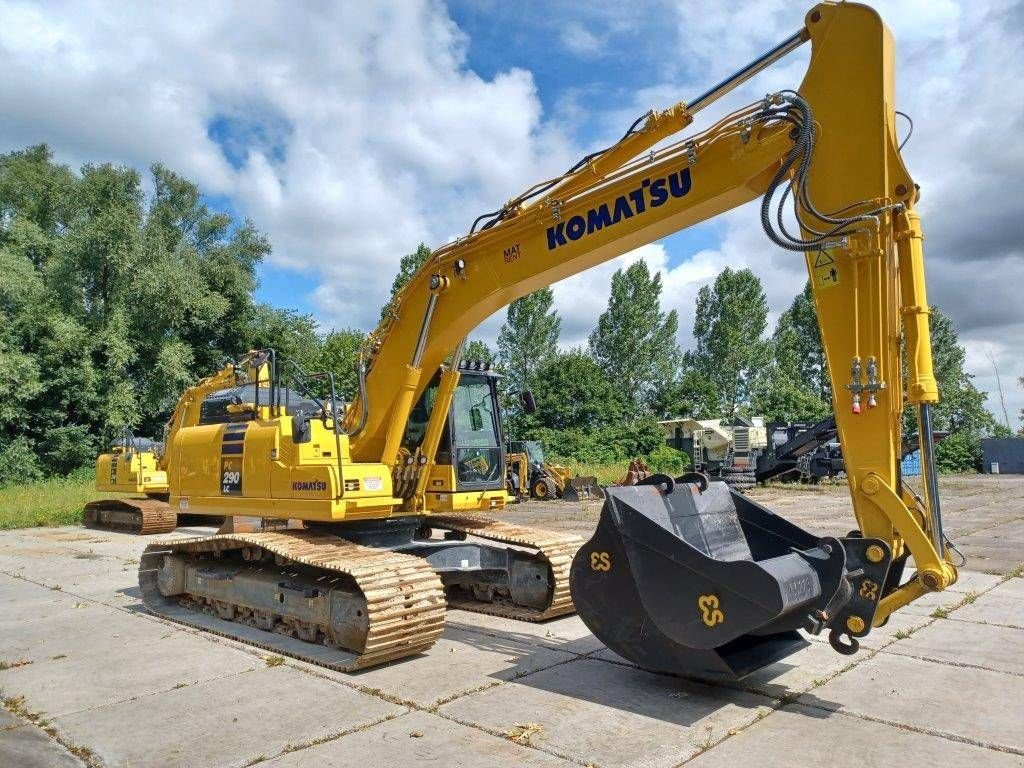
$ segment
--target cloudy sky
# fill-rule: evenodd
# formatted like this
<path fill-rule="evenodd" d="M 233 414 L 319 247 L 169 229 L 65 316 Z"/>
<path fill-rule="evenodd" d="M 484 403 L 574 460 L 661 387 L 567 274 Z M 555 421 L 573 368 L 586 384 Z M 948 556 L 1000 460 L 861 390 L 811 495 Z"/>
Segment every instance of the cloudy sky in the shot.
<path fill-rule="evenodd" d="M 313 313 L 325 327 L 372 327 L 400 257 L 422 241 L 435 246 L 465 232 L 472 220 L 532 183 L 567 168 L 578 156 L 616 139 L 637 115 L 695 95 L 800 27 L 807 4 L 769 0 L 723 4 L 709 0 L 579 3 L 412 0 L 304 3 L 28 3 L 0 1 L 0 152 L 48 141 L 59 160 L 72 164 L 113 161 L 143 169 L 158 160 L 199 182 L 211 205 L 254 220 L 273 242 L 274 253 L 261 270 L 261 299 Z M 889 0 L 875 3 L 896 35 L 898 50 L 898 107 L 915 118 L 915 130 L 904 156 L 921 186 L 930 298 L 955 319 L 968 352 L 970 369 L 1001 419 L 991 358 L 1001 373 L 1012 424 L 1024 403 L 1016 378 L 1024 374 L 1024 140 L 1024 3 L 1007 0 Z M 751 205 L 560 283 L 555 288 L 565 344 L 583 343 L 606 299 L 610 273 L 639 257 L 664 273 L 664 304 L 680 311 L 680 345 L 689 347 L 695 294 L 725 266 L 752 268 L 763 280 L 775 319 L 805 282 L 801 258 L 768 245 Z M 806 64 L 807 47 L 746 85 L 720 108 L 750 101 L 770 90 L 797 86 Z M 502 316 L 486 322 L 476 335 L 492 341 Z"/>

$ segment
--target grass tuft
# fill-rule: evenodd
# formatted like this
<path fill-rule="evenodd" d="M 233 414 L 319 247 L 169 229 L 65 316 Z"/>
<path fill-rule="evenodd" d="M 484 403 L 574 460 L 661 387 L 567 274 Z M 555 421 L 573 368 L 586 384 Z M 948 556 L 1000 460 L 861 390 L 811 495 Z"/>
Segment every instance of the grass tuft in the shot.
<path fill-rule="evenodd" d="M 31 664 L 31 660 L 22 659 L 11 661 L 7 661 L 3 659 L 0 659 L 0 671 L 3 671 L 13 669 Z"/>
<path fill-rule="evenodd" d="M 8 486 L 0 489 L 0 530 L 34 527 L 52 527 L 81 524 L 83 507 L 87 502 L 103 498 L 114 498 L 120 494 L 99 493 L 95 490 L 93 478 L 84 479 L 80 477 L 57 478 L 26 484 Z"/>

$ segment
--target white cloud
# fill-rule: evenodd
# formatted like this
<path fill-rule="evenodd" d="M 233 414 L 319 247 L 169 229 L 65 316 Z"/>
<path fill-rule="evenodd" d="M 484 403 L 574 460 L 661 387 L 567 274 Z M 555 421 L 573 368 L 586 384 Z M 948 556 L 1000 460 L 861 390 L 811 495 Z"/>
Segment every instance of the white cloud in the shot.
<path fill-rule="evenodd" d="M 603 45 L 602 39 L 577 22 L 569 22 L 562 28 L 561 39 L 566 48 L 577 55 L 586 56 L 591 56 L 600 52 Z"/>
<path fill-rule="evenodd" d="M 421 240 L 435 245 L 465 231 L 472 219 L 523 188 L 566 167 L 580 152 L 567 137 L 583 120 L 601 126 L 601 139 L 613 140 L 637 114 L 699 93 L 799 27 L 805 8 L 780 0 L 725 4 L 695 0 L 651 8 L 659 29 L 675 25 L 679 32 L 669 54 L 646 49 L 635 10 L 611 2 L 560 26 L 561 43 L 581 56 L 597 53 L 629 56 L 634 72 L 648 72 L 650 81 L 620 110 L 593 85 L 583 94 L 565 82 L 562 108 L 544 116 L 531 73 L 513 68 L 484 79 L 465 66 L 467 40 L 437 0 L 326 4 L 295 9 L 288 2 L 143 5 L 0 2 L 1 151 L 47 140 L 67 163 L 117 161 L 143 168 L 158 160 L 198 181 L 206 192 L 222 194 L 266 231 L 275 247 L 273 261 L 306 270 L 320 281 L 312 299 L 326 325 L 372 326 L 399 259 Z M 1024 12 L 1019 2 L 956 3 L 949 0 L 882 0 L 876 4 L 897 38 L 898 105 L 917 119 L 915 133 L 904 154 L 921 187 L 931 297 L 958 323 L 978 385 L 994 393 L 995 381 L 984 350 L 996 353 L 1012 419 L 1024 403 L 1016 378 L 1024 374 L 1024 323 L 1015 286 L 1024 285 L 1020 184 L 1024 174 L 1024 80 L 1013 75 L 1024 69 Z M 664 305 L 680 311 L 682 345 L 689 346 L 695 292 L 724 266 L 749 266 L 762 278 L 775 317 L 805 281 L 800 257 L 770 248 L 750 206 L 721 217 L 719 244 L 680 263 L 675 244 L 655 243 L 554 287 L 567 343 L 583 342 L 606 300 L 611 272 L 639 255 L 665 274 Z M 798 85 L 807 61 L 807 46 L 700 116 L 702 123 L 770 90 Z M 226 129 L 228 156 L 210 136 L 211 126 Z M 496 334 L 500 314 L 480 328 L 484 337 Z"/>
<path fill-rule="evenodd" d="M 0 4 L 0 63 L 6 73 L 0 84 L 6 119 L 0 123 L 0 147 L 13 148 L 47 140 L 62 160 L 74 163 L 114 160 L 144 168 L 156 159 L 198 181 L 205 191 L 227 195 L 268 234 L 275 250 L 271 261 L 312 271 L 322 282 L 312 298 L 328 325 L 372 326 L 401 256 L 422 240 L 433 245 L 467 229 L 476 214 L 513 195 L 527 180 L 544 177 L 567 165 L 574 154 L 558 130 L 543 122 L 532 74 L 515 68 L 485 80 L 464 66 L 466 40 L 438 2 L 341 3 L 307 7 L 297 14 L 290 3 L 136 5 L 104 4 L 39 6 L 13 2 Z M 207 133 L 214 124 L 242 136 L 243 153 L 233 165 Z"/>

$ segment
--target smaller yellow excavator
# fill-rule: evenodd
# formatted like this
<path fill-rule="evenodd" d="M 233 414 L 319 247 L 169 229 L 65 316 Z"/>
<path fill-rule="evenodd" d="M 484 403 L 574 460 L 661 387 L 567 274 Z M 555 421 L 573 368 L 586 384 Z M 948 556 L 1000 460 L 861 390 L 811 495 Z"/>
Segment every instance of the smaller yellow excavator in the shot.
<path fill-rule="evenodd" d="M 100 455 L 96 462 L 95 484 L 98 491 L 143 494 L 139 497 L 97 500 L 87 504 L 82 514 L 85 527 L 127 531 L 144 535 L 168 532 L 176 527 L 178 517 L 168 504 L 169 492 L 166 469 L 161 465 L 162 444 L 147 438 L 137 437 L 126 427 L 120 436 L 110 447 L 109 452 Z"/>
<path fill-rule="evenodd" d="M 96 500 L 87 504 L 83 512 L 83 524 L 88 528 L 123 531 L 143 535 L 173 532 L 179 521 L 178 512 L 169 505 L 168 461 L 165 448 L 180 428 L 200 424 L 204 407 L 208 410 L 220 401 L 214 396 L 221 391 L 230 391 L 259 377 L 260 367 L 266 363 L 263 353 L 251 352 L 240 361 L 229 364 L 213 375 L 203 379 L 182 394 L 171 417 L 165 426 L 163 442 L 136 437 L 127 428 L 112 445 L 109 452 L 101 454 L 96 461 L 95 483 L 97 491 L 138 494 L 142 496 Z M 225 408 L 239 408 L 241 403 L 220 403 Z"/>

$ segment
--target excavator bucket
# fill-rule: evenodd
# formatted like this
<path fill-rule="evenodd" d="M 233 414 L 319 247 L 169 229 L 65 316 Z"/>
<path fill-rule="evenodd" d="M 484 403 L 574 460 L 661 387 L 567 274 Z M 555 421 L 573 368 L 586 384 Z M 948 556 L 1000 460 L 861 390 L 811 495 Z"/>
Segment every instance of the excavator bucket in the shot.
<path fill-rule="evenodd" d="M 831 645 L 843 654 L 856 652 L 857 638 L 867 634 L 890 564 L 889 546 L 877 539 L 817 537 L 715 481 L 704 488 L 657 475 L 641 485 L 609 488 L 594 537 L 576 553 L 571 570 L 571 591 L 576 610 L 593 634 L 619 655 L 650 671 L 716 679 L 738 679 L 784 658 L 807 645 L 798 628 L 816 634 L 829 628 Z"/>
<path fill-rule="evenodd" d="M 570 501 L 595 500 L 603 500 L 605 496 L 596 476 L 578 476 L 569 479 L 565 484 L 562 496 L 563 500 Z"/>

